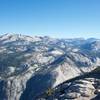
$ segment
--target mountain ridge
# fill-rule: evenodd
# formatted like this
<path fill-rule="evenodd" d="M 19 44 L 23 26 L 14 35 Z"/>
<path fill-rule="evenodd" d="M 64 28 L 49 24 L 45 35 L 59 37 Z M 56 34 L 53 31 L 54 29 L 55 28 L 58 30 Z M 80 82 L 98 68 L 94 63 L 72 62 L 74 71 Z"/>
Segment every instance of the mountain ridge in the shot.
<path fill-rule="evenodd" d="M 28 36 L 19 34 L 6 34 L 1 36 L 0 37 L 0 87 L 0 91 L 2 92 L 0 96 L 0 100 L 22 100 L 26 99 L 27 100 L 31 100 L 37 95 L 41 94 L 41 92 L 45 91 L 49 88 L 53 88 L 57 86 L 65 81 L 70 79 L 88 72 L 90 72 L 99 66 L 100 66 L 100 40 L 96 39 L 58 39 L 47 37 L 48 36 L 42 37 L 36 37 L 38 36 L 32 37 Z"/>

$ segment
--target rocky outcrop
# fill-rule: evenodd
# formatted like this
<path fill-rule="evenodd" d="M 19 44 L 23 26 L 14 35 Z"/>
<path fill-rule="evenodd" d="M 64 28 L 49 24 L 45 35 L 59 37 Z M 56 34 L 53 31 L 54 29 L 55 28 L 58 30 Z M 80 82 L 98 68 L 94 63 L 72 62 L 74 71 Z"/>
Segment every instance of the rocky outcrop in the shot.
<path fill-rule="evenodd" d="M 99 100 L 100 98 L 99 99 L 100 95 L 100 75 L 99 77 L 100 72 L 96 73 L 91 73 L 87 75 L 84 75 L 84 77 L 75 78 L 65 82 L 55 88 L 53 88 L 52 92 L 53 90 L 52 94 L 48 95 L 50 94 L 45 93 L 41 95 L 40 96 L 39 98 L 41 98 L 41 97 L 45 99 L 47 100 L 51 100 L 52 97 L 52 99 L 61 100 Z"/>
<path fill-rule="evenodd" d="M 80 80 L 73 82 L 71 86 L 70 86 L 68 90 L 66 90 L 66 98 L 71 99 L 79 98 L 82 97 L 80 98 L 84 97 L 82 98 L 86 97 L 88 97 L 86 98 L 90 97 L 94 95 L 95 88 L 92 83 L 93 82 L 94 82 L 94 79 L 92 79 L 93 81 L 91 82 L 87 80 L 89 79 L 85 80 Z"/>
<path fill-rule="evenodd" d="M 22 73 L 22 75 L 10 77 L 11 78 L 4 79 L 0 81 L 0 100 L 19 100 L 20 97 L 24 90 L 25 90 L 27 81 L 29 80 L 33 73 L 30 71 L 28 72 L 24 73 L 26 74 Z"/>

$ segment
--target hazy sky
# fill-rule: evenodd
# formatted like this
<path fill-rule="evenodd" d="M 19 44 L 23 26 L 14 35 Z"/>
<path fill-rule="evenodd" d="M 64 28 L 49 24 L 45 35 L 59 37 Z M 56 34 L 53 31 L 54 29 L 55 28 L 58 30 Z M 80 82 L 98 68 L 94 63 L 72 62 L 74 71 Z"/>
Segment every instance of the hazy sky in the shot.
<path fill-rule="evenodd" d="M 72 37 L 95 37 L 100 38 L 100 0 L 0 0 L 0 34 L 5 33 L 17 33 L 35 35 L 49 35 L 52 37 L 62 37 L 67 38 Z"/>

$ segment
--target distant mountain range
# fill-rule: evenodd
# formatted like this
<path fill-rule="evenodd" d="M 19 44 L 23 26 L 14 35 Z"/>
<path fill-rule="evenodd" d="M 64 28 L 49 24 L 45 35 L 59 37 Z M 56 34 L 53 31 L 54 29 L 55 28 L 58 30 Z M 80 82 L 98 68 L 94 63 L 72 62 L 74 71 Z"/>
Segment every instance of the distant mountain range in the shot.
<path fill-rule="evenodd" d="M 58 95 L 54 97 L 56 99 L 52 98 L 52 94 L 47 96 L 43 96 L 40 94 L 44 94 L 47 91 L 57 87 L 58 86 L 62 83 L 78 76 L 84 75 L 91 72 L 96 69 L 99 68 L 100 64 L 100 39 L 96 39 L 92 38 L 88 39 L 79 38 L 73 39 L 59 39 L 51 38 L 47 36 L 41 37 L 36 36 L 32 37 L 24 35 L 18 34 L 5 34 L 0 36 L 0 100 L 53 100 L 68 100 L 77 99 L 75 98 L 71 98 L 72 96 L 74 97 L 77 95 L 81 97 L 76 100 L 90 100 L 98 95 L 93 95 L 94 97 L 90 97 L 96 91 L 94 91 L 96 87 L 93 85 L 92 87 L 92 83 L 97 80 L 97 85 L 98 87 L 100 84 L 100 77 L 96 79 L 96 77 L 92 77 L 93 80 L 90 79 L 89 78 L 87 82 L 86 79 L 79 79 L 72 82 L 69 89 L 66 90 L 66 96 L 65 96 L 61 98 L 60 92 L 56 91 L 59 93 L 54 93 Z M 86 87 L 90 86 L 93 90 L 90 94 L 89 96 L 83 96 L 81 95 L 83 92 L 79 94 L 75 92 L 79 91 L 77 90 L 73 92 L 74 88 L 78 88 L 81 92 L 80 88 L 80 84 L 82 85 L 87 83 Z M 88 90 L 84 85 L 82 89 L 87 89 L 86 93 Z M 99 86 L 98 92 L 99 94 L 100 92 L 100 88 Z M 65 92 L 61 94 L 65 94 Z M 69 84 L 71 83 L 66 83 Z M 76 87 L 73 86 L 75 85 Z"/>

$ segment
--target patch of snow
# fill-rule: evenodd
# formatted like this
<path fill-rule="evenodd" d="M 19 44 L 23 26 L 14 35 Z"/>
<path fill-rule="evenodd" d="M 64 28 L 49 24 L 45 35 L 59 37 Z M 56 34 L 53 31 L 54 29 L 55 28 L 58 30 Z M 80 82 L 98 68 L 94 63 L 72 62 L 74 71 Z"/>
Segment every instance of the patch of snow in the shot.
<path fill-rule="evenodd" d="M 15 67 L 11 66 L 10 65 L 7 69 L 7 74 L 11 74 L 15 72 Z"/>
<path fill-rule="evenodd" d="M 51 54 L 56 55 L 62 55 L 64 53 L 62 51 L 58 50 L 53 50 L 51 53 Z"/>

